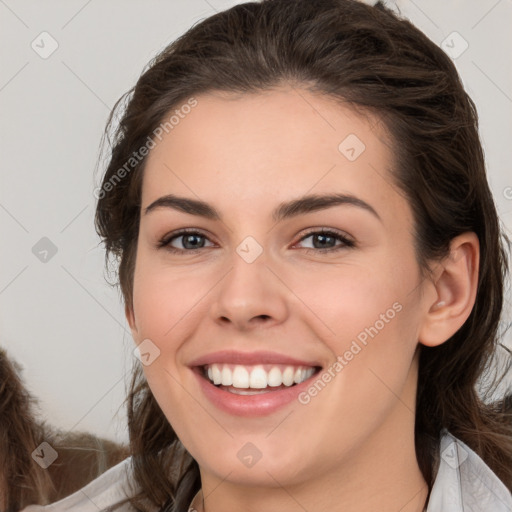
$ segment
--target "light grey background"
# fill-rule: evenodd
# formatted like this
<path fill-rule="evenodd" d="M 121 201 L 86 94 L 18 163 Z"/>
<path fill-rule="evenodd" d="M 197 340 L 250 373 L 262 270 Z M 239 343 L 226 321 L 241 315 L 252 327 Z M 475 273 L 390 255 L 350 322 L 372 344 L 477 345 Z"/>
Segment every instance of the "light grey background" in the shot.
<path fill-rule="evenodd" d="M 93 226 L 95 200 L 92 191 L 99 182 L 103 167 L 95 174 L 99 145 L 107 117 L 116 100 L 135 83 L 142 69 L 156 53 L 199 20 L 240 2 L 224 0 L 129 0 L 45 0 L 0 0 L 0 150 L 1 160 L 0 205 L 1 253 L 0 276 L 0 342 L 23 366 L 28 388 L 40 401 L 42 416 L 55 426 L 69 430 L 86 430 L 117 441 L 126 441 L 124 402 L 126 373 L 131 367 L 133 346 L 118 291 L 104 282 L 104 254 Z M 512 0 L 403 0 L 394 4 L 435 42 L 458 55 L 468 44 L 468 48 L 454 59 L 467 89 L 478 106 L 490 180 L 499 211 L 510 235 L 512 226 L 512 173 L 510 169 L 512 137 Z M 32 249 L 45 236 L 57 247 L 57 253 L 42 263 Z M 45 59 L 39 55 L 51 50 L 54 43 L 59 47 Z M 506 342 L 512 346 L 510 331 Z"/>

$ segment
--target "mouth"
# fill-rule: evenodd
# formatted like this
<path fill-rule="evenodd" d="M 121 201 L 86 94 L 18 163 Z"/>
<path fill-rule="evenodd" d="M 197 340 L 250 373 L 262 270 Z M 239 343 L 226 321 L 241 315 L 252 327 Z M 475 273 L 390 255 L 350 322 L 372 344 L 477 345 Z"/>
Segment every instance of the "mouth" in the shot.
<path fill-rule="evenodd" d="M 200 392 L 207 401 L 217 409 L 232 416 L 241 417 L 255 417 L 269 415 L 283 408 L 297 403 L 299 395 L 307 389 L 323 368 L 319 361 L 312 361 L 297 359 L 281 354 L 263 351 L 248 353 L 228 350 L 202 356 L 191 362 L 189 366 L 197 380 Z"/>
<path fill-rule="evenodd" d="M 202 376 L 218 389 L 237 395 L 249 396 L 275 392 L 302 384 L 320 371 L 320 367 L 314 366 L 279 364 L 266 364 L 246 365 L 226 363 L 215 363 L 201 366 L 198 369 Z"/>

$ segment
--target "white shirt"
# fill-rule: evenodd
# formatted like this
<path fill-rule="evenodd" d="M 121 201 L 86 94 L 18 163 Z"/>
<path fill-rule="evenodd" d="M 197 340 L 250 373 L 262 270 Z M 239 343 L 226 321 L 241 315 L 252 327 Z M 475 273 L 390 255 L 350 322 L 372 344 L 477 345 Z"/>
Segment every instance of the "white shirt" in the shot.
<path fill-rule="evenodd" d="M 512 495 L 505 486 L 479 456 L 465 444 L 444 430 L 441 437 L 440 450 L 440 462 L 426 512 L 512 512 Z M 98 512 L 128 496 L 129 489 L 128 484 L 131 473 L 130 456 L 106 472 L 75 493 L 55 503 L 46 506 L 30 505 L 20 512 Z M 203 512 L 198 493 L 190 506 L 197 512 Z M 127 504 L 117 509 L 121 512 L 133 512 L 134 508 Z"/>

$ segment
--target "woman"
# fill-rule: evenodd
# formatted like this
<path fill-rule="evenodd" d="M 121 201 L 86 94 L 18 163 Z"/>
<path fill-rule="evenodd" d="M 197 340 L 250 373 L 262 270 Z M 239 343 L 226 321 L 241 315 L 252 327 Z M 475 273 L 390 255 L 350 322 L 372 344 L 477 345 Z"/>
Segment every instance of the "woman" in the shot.
<path fill-rule="evenodd" d="M 381 5 L 373 7 L 351 0 L 266 0 L 239 5 L 202 21 L 163 51 L 133 88 L 114 137 L 111 158 L 97 196 L 96 226 L 109 254 L 117 257 L 126 314 L 142 365 L 134 370 L 129 403 L 130 457 L 77 494 L 47 510 L 158 510 L 173 511 L 268 510 L 419 511 L 511 510 L 512 477 L 511 421 L 503 403 L 482 402 L 475 387 L 496 347 L 508 257 L 485 171 L 475 109 L 447 55 L 410 24 Z"/>

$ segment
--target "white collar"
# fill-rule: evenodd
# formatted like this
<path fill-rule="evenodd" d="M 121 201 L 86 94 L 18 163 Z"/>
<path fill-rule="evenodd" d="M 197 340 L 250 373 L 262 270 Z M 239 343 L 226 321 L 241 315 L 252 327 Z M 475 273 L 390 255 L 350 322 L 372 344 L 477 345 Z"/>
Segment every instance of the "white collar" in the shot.
<path fill-rule="evenodd" d="M 440 445 L 440 459 L 439 466 L 428 504 L 427 512 L 512 512 L 512 495 L 504 484 L 492 471 L 487 465 L 471 448 L 444 429 L 442 433 Z"/>

